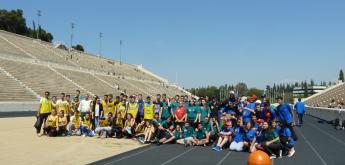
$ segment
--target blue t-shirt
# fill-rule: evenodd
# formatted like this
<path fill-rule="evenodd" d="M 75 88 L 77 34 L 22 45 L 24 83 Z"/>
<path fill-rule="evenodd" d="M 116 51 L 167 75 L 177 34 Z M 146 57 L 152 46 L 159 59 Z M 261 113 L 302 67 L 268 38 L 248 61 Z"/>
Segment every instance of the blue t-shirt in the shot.
<path fill-rule="evenodd" d="M 295 141 L 293 140 L 291 130 L 289 128 L 285 128 L 285 129 L 280 131 L 280 136 L 282 136 L 288 139 L 289 139 L 288 142 L 288 144 L 293 145 L 295 144 Z"/>
<path fill-rule="evenodd" d="M 252 112 L 246 109 L 243 109 L 242 114 L 243 122 L 246 123 L 250 122 L 251 120 L 251 118 Z M 249 104 L 245 107 L 252 109 L 250 104 Z"/>
<path fill-rule="evenodd" d="M 250 143 L 251 143 L 256 136 L 256 130 L 254 129 L 250 129 L 250 130 L 246 132 L 246 136 L 245 140 Z"/>
<path fill-rule="evenodd" d="M 238 142 L 236 143 L 243 142 L 245 137 L 245 133 L 241 127 L 236 127 L 234 131 L 233 141 Z"/>
<path fill-rule="evenodd" d="M 305 106 L 304 102 L 297 102 L 295 105 L 296 113 L 299 114 L 303 114 L 305 111 Z"/>
<path fill-rule="evenodd" d="M 279 118 L 281 121 L 285 121 L 289 124 L 293 123 L 292 122 L 292 115 L 290 105 L 285 103 L 286 104 L 279 105 L 277 108 L 277 110 L 279 114 Z"/>

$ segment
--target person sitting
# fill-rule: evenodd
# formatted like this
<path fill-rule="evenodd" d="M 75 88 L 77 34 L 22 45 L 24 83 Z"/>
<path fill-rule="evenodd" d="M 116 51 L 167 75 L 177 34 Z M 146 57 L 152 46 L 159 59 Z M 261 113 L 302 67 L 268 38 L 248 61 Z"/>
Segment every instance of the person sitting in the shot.
<path fill-rule="evenodd" d="M 80 136 L 81 134 L 80 128 L 81 122 L 81 118 L 78 111 L 77 110 L 75 111 L 74 112 L 73 116 L 71 116 L 69 125 L 68 129 L 69 135 L 75 135 Z"/>
<path fill-rule="evenodd" d="M 137 139 L 144 144 L 146 144 L 150 143 L 151 139 L 152 138 L 155 131 L 155 129 L 151 121 L 147 120 L 146 119 L 145 124 L 143 135 L 144 137 L 143 139 L 139 138 Z M 136 135 L 139 136 L 141 135 Z"/>
<path fill-rule="evenodd" d="M 232 151 L 237 151 L 239 152 L 243 150 L 245 134 L 245 132 L 243 128 L 243 125 L 241 120 L 238 120 L 237 123 L 237 125 L 234 130 L 233 136 L 233 140 L 230 145 L 229 149 Z M 249 123 L 251 122 L 246 122 Z"/>
<path fill-rule="evenodd" d="M 281 123 L 281 129 L 279 133 L 280 137 L 281 145 L 282 143 L 284 155 L 288 154 L 287 155 L 288 157 L 292 157 L 295 153 L 294 145 L 295 143 L 294 139 L 292 138 L 292 134 L 290 130 L 285 122 Z"/>
<path fill-rule="evenodd" d="M 56 126 L 57 124 L 57 135 L 60 136 L 66 136 L 68 132 L 67 131 L 66 126 L 67 128 L 67 118 L 64 114 L 64 111 L 60 111 L 58 117 L 56 121 L 57 122 Z"/>
<path fill-rule="evenodd" d="M 253 127 L 253 126 L 252 122 L 248 122 L 246 125 L 245 131 L 244 148 L 248 149 L 250 153 L 251 152 L 253 151 L 253 147 L 251 146 L 255 146 L 255 142 L 257 131 L 257 129 Z"/>
<path fill-rule="evenodd" d="M 171 143 L 175 140 L 174 131 L 175 126 L 174 125 L 170 125 L 170 127 L 169 128 L 164 130 L 162 135 L 157 144 L 157 145 Z"/>
<path fill-rule="evenodd" d="M 182 129 L 183 133 L 184 144 L 186 148 L 187 147 L 191 145 L 193 145 L 197 143 L 195 139 L 194 140 L 195 135 L 195 131 L 193 127 L 192 128 L 188 122 L 187 121 Z"/>
<path fill-rule="evenodd" d="M 111 136 L 111 132 L 113 123 L 113 116 L 112 112 L 110 112 L 107 114 L 107 118 L 100 118 L 99 125 L 100 126 L 95 129 L 95 134 L 97 134 L 102 138 L 106 138 Z"/>
<path fill-rule="evenodd" d="M 55 109 L 54 110 L 53 108 L 51 113 L 48 117 L 46 121 L 46 123 L 44 129 L 44 130 L 49 137 L 53 137 L 57 135 L 57 113 Z"/>
<path fill-rule="evenodd" d="M 270 155 L 270 159 L 274 159 L 282 156 L 282 153 L 280 153 L 282 146 L 280 142 L 280 139 L 277 132 L 270 126 L 269 126 L 267 122 L 264 122 L 263 127 L 262 133 L 263 139 L 261 143 L 261 145 L 266 153 L 269 155 Z"/>
<path fill-rule="evenodd" d="M 124 127 L 122 131 L 125 137 L 128 138 L 132 138 L 135 134 L 135 119 L 130 112 L 129 114 L 128 112 L 127 117 L 127 118 L 124 124 Z"/>
<path fill-rule="evenodd" d="M 224 145 L 230 141 L 231 141 L 231 137 L 234 131 L 233 126 L 232 128 L 232 123 L 231 121 L 227 121 L 225 124 L 225 128 L 220 132 L 218 134 L 219 138 L 218 136 L 218 142 L 216 146 L 212 148 L 213 150 L 217 151 L 221 151 Z"/>
<path fill-rule="evenodd" d="M 94 135 L 94 134 L 91 128 L 92 128 L 91 117 L 90 119 L 90 115 L 88 112 L 84 118 L 84 119 L 81 123 L 80 130 L 81 128 L 81 132 L 84 138 L 86 136 L 90 137 L 93 137 Z"/>
<path fill-rule="evenodd" d="M 196 141 L 196 145 L 199 146 L 206 146 L 209 142 L 209 135 L 210 135 L 207 130 L 203 127 L 203 124 L 199 123 L 197 128 L 195 141 Z"/>

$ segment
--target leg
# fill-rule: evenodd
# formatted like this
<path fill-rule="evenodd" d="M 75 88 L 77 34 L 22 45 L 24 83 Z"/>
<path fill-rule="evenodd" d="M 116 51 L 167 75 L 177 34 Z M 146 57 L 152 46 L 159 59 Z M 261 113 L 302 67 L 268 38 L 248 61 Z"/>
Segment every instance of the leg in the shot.
<path fill-rule="evenodd" d="M 293 126 L 292 128 L 292 124 L 288 124 L 288 128 L 289 128 L 292 134 L 293 139 L 296 141 L 298 140 L 298 138 L 295 132 Z"/>

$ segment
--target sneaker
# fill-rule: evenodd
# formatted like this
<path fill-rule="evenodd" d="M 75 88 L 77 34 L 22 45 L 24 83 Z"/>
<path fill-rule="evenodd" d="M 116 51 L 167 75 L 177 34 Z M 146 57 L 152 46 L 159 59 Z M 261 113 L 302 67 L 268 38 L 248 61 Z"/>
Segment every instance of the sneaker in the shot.
<path fill-rule="evenodd" d="M 288 157 L 292 157 L 295 153 L 295 150 L 293 149 L 291 149 L 288 155 Z"/>
<path fill-rule="evenodd" d="M 184 146 L 187 147 L 188 147 L 188 144 L 186 139 L 184 139 Z"/>
<path fill-rule="evenodd" d="M 218 146 L 216 146 L 212 148 L 212 150 L 216 150 Z"/>
<path fill-rule="evenodd" d="M 278 157 L 275 155 L 271 155 L 270 157 L 271 161 L 272 159 L 276 159 Z"/>

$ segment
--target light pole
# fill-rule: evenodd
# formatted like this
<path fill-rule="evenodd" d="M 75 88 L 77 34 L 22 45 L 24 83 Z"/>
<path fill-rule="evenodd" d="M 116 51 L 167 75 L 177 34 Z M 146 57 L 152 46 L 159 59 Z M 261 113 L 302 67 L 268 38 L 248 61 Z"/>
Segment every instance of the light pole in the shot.
<path fill-rule="evenodd" d="M 37 39 L 39 39 L 40 23 L 41 10 L 37 10 L 38 23 L 38 27 L 36 35 L 37 35 Z"/>
<path fill-rule="evenodd" d="M 103 38 L 102 34 L 103 35 L 101 31 L 99 34 L 99 43 L 100 41 L 99 46 L 99 57 L 101 57 L 102 47 L 102 36 Z"/>
<path fill-rule="evenodd" d="M 122 40 L 120 40 L 120 65 L 122 65 Z"/>
<path fill-rule="evenodd" d="M 71 26 L 71 37 L 70 46 L 72 49 L 73 45 L 73 32 L 74 28 L 74 24 L 72 21 Z"/>

